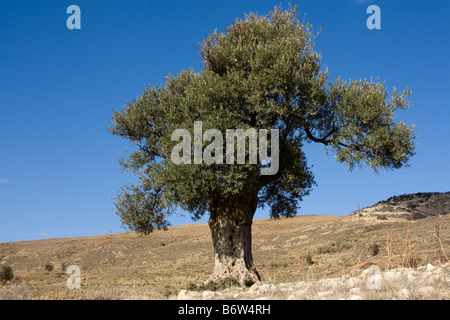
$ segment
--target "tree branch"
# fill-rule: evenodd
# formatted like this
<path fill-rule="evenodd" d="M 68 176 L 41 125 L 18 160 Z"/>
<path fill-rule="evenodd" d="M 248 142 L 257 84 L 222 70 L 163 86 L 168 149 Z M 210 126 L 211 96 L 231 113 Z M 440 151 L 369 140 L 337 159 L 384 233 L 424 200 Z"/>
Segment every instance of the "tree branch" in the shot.
<path fill-rule="evenodd" d="M 276 180 L 282 176 L 282 172 L 281 170 L 277 170 L 279 171 L 274 175 L 270 175 L 260 176 L 258 184 L 258 190 L 262 189 L 263 187 Z"/>
<path fill-rule="evenodd" d="M 162 158 L 166 160 L 168 160 L 168 157 L 165 155 L 158 153 L 160 152 L 152 151 L 148 150 L 150 149 L 145 148 L 136 142 L 134 141 L 132 141 L 135 145 L 139 147 L 141 151 L 145 152 L 152 156 L 157 156 Z"/>
<path fill-rule="evenodd" d="M 332 141 L 327 140 L 327 138 L 336 132 L 331 132 L 328 134 L 323 138 L 318 138 L 314 137 L 307 124 L 305 120 L 302 117 L 301 121 L 302 123 L 307 137 L 314 142 L 321 143 L 325 145 L 327 145 Z"/>

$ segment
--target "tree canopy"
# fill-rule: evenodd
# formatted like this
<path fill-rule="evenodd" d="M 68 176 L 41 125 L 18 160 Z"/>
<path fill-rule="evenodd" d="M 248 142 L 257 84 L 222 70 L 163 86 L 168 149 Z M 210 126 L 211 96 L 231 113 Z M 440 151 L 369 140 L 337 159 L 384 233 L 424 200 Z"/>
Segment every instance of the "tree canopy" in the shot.
<path fill-rule="evenodd" d="M 414 135 L 412 127 L 394 120 L 396 110 L 410 108 L 409 89 L 399 93 L 394 87 L 390 95 L 383 82 L 371 80 L 359 80 L 345 81 L 339 78 L 330 82 L 328 71 L 323 65 L 320 54 L 314 51 L 314 34 L 310 25 L 300 21 L 297 7 L 286 10 L 276 8 L 268 15 L 250 14 L 236 21 L 223 32 L 216 30 L 203 40 L 199 48 L 203 61 L 201 71 L 186 70 L 174 75 L 167 75 L 164 85 L 147 87 L 139 98 L 131 101 L 120 110 L 114 112 L 110 132 L 134 143 L 137 147 L 127 159 L 121 159 L 122 168 L 138 174 L 140 184 L 125 186 L 115 200 L 117 211 L 125 225 L 134 230 L 145 233 L 168 226 L 166 217 L 180 209 L 190 212 L 195 220 L 208 212 L 222 199 L 233 201 L 243 194 L 255 194 L 258 206 L 268 206 L 272 217 L 295 215 L 301 199 L 311 191 L 314 179 L 302 150 L 304 143 L 321 143 L 342 163 L 352 169 L 359 166 L 368 166 L 374 170 L 399 168 L 407 164 L 414 151 Z M 193 135 L 194 121 L 202 121 L 203 131 L 217 129 L 223 132 L 227 129 L 279 129 L 279 171 L 273 175 L 261 175 L 260 168 L 268 164 L 174 164 L 170 154 L 178 141 L 171 141 L 172 132 L 181 128 L 186 129 Z M 211 142 L 203 141 L 203 149 Z"/>

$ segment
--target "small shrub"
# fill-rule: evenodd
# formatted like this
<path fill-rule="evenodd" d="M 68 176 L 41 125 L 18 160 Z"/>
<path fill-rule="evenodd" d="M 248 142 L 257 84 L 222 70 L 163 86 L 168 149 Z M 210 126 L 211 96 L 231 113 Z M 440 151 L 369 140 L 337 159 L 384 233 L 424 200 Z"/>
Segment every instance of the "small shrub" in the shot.
<path fill-rule="evenodd" d="M 228 288 L 234 287 L 238 287 L 240 286 L 239 282 L 235 279 L 230 277 L 222 280 L 217 284 L 218 286 L 218 290 L 222 290 Z M 249 283 L 246 279 L 246 285 L 250 284 Z"/>
<path fill-rule="evenodd" d="M 308 253 L 305 258 L 305 262 L 309 265 L 312 265 L 316 263 L 313 260 L 312 254 L 310 253 Z"/>
<path fill-rule="evenodd" d="M 374 243 L 369 246 L 369 251 L 372 256 L 374 256 L 378 255 L 378 254 L 380 250 L 380 248 L 378 244 L 376 243 Z"/>
<path fill-rule="evenodd" d="M 0 283 L 4 283 L 3 284 L 13 279 L 14 277 L 12 268 L 9 266 L 2 266 L 0 269 Z"/>
<path fill-rule="evenodd" d="M 235 279 L 230 277 L 231 278 L 227 278 L 217 281 L 218 282 L 211 281 L 205 284 L 197 284 L 192 282 L 188 284 L 187 288 L 186 289 L 190 291 L 215 291 L 222 290 L 233 287 L 240 287 L 240 286 L 239 282 Z M 245 286 L 250 286 L 254 284 L 251 280 L 249 280 L 245 282 Z"/>
<path fill-rule="evenodd" d="M 163 292 L 165 293 L 163 294 L 166 299 L 167 299 L 171 296 L 175 294 L 174 293 L 171 289 L 167 289 Z"/>
<path fill-rule="evenodd" d="M 406 259 L 405 260 L 403 264 L 403 267 L 415 268 L 419 267 L 421 263 L 421 259 L 414 256 L 410 256 Z"/>
<path fill-rule="evenodd" d="M 222 290 L 233 287 L 238 287 L 240 286 L 239 282 L 235 279 L 230 277 L 231 278 L 226 278 L 221 280 L 217 282 L 210 282 L 203 286 L 203 290 L 214 291 Z M 246 283 L 247 286 L 250 283 Z"/>
<path fill-rule="evenodd" d="M 385 215 L 380 215 L 376 218 L 379 220 L 387 220 L 387 216 Z"/>
<path fill-rule="evenodd" d="M 50 272 L 54 269 L 54 265 L 51 263 L 46 263 L 45 267 L 45 271 L 46 270 Z"/>
<path fill-rule="evenodd" d="M 202 285 L 199 285 L 193 282 L 191 282 L 187 285 L 186 290 L 191 291 L 201 291 L 202 289 Z"/>
<path fill-rule="evenodd" d="M 416 209 L 417 205 L 411 202 L 410 202 L 408 203 L 407 204 L 407 208 L 411 210 L 412 210 Z"/>

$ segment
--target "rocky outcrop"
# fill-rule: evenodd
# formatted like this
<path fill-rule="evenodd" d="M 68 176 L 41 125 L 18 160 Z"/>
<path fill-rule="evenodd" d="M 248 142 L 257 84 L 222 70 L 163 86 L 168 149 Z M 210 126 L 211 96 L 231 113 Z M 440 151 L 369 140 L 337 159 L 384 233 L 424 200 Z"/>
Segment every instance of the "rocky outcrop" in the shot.
<path fill-rule="evenodd" d="M 407 194 L 398 196 L 394 196 L 386 200 L 381 201 L 369 207 L 349 213 L 352 216 L 358 215 L 363 216 L 374 216 L 382 219 L 387 218 L 404 218 L 410 220 L 420 219 L 435 216 L 448 214 L 450 211 L 450 192 L 442 193 L 425 192 L 423 193 Z"/>

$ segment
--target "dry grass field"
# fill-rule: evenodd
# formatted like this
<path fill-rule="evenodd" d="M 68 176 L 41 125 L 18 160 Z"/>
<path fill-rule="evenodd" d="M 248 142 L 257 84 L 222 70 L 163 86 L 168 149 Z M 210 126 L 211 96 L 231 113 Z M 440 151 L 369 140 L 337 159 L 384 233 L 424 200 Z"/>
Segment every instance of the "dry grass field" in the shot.
<path fill-rule="evenodd" d="M 0 285 L 0 299 L 166 299 L 189 287 L 206 279 L 213 269 L 213 250 L 208 224 L 193 224 L 171 227 L 166 231 L 159 231 L 147 236 L 140 236 L 133 233 L 125 233 L 74 238 L 54 239 L 9 243 L 0 243 L 0 266 L 9 265 L 13 269 L 15 280 L 5 285 Z M 411 221 L 400 218 L 381 219 L 374 217 L 310 215 L 278 220 L 267 219 L 255 220 L 253 226 L 253 253 L 256 266 L 265 284 L 292 283 L 302 281 L 317 281 L 321 279 L 356 275 L 372 264 L 378 265 L 382 270 L 405 267 L 417 268 L 430 263 L 436 265 L 448 262 L 450 251 L 450 215 L 446 215 Z M 65 284 L 69 275 L 65 272 L 68 265 L 78 265 L 81 270 L 81 290 L 69 290 Z"/>

